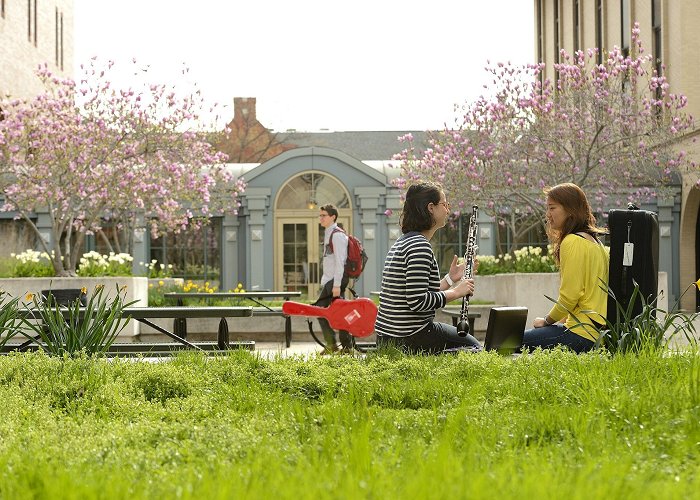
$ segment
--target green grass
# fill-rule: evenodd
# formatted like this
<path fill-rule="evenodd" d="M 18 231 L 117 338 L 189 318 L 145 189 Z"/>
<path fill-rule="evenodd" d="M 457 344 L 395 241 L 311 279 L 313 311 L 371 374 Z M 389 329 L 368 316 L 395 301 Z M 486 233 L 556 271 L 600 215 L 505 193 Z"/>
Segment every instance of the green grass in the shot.
<path fill-rule="evenodd" d="M 246 351 L 214 359 L 188 353 L 164 363 L 52 358 L 36 353 L 0 357 L 0 498 L 590 498 L 700 498 L 700 361 L 696 354 L 574 355 L 557 351 L 509 359 L 490 354 L 414 358 L 385 352 L 362 359 L 347 357 L 263 360 Z"/>

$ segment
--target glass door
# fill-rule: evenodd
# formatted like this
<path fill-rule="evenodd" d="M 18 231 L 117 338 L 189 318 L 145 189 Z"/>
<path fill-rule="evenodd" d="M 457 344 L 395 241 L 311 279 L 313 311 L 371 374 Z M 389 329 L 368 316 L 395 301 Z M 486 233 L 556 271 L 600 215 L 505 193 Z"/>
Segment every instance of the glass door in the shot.
<path fill-rule="evenodd" d="M 276 281 L 279 285 L 274 288 L 279 290 L 300 291 L 309 298 L 314 299 L 318 296 L 320 289 L 320 282 L 322 275 L 323 241 L 325 229 L 319 224 L 317 213 L 314 212 L 314 216 L 290 218 L 284 217 L 277 218 L 277 234 L 278 250 L 275 254 L 281 256 L 277 263 Z M 348 227 L 349 222 L 347 217 L 339 217 L 338 222 L 344 227 Z"/>

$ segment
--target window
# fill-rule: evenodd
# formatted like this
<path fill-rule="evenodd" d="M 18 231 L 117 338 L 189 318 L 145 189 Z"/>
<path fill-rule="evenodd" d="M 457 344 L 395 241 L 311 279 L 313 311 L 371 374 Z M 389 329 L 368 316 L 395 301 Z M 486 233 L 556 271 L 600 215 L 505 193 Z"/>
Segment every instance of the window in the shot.
<path fill-rule="evenodd" d="M 28 18 L 27 16 L 28 25 L 27 23 L 28 33 L 28 40 L 30 43 L 33 42 L 34 46 L 37 46 L 37 30 L 38 26 L 37 15 L 37 0 L 27 0 L 27 10 Z"/>
<path fill-rule="evenodd" d="M 652 17 L 653 39 L 653 50 L 654 66 L 658 75 L 662 75 L 662 41 L 661 8 L 661 0 L 652 0 Z"/>
<path fill-rule="evenodd" d="M 554 51 L 554 61 L 557 65 L 560 61 L 560 33 L 559 4 L 559 0 L 554 0 L 553 7 L 554 5 L 554 17 L 553 15 L 554 23 L 553 29 Z M 559 78 L 559 71 L 555 69 L 555 82 L 558 82 Z"/>
<path fill-rule="evenodd" d="M 542 0 L 538 0 L 537 5 L 537 17 L 536 21 L 537 25 L 537 62 L 543 62 L 543 50 L 542 15 Z"/>
<path fill-rule="evenodd" d="M 57 7 L 55 10 L 55 63 L 57 67 L 59 64 L 59 12 Z"/>
<path fill-rule="evenodd" d="M 441 271 L 448 271 L 454 255 L 463 256 L 466 249 L 465 247 L 467 239 L 469 220 L 469 214 L 466 214 L 455 221 L 436 232 L 431 242 L 438 266 Z"/>
<path fill-rule="evenodd" d="M 211 287 L 219 285 L 221 262 L 221 241 L 222 217 L 212 217 L 208 223 L 200 228 L 191 227 L 179 233 L 170 233 L 161 235 L 157 238 L 150 237 L 150 258 L 158 260 L 158 265 L 172 265 L 172 276 L 201 281 L 209 281 Z"/>
<path fill-rule="evenodd" d="M 59 65 L 61 70 L 64 70 L 64 30 L 63 15 L 61 12 L 60 17 L 60 63 Z"/>
<path fill-rule="evenodd" d="M 580 12 L 579 1 L 575 0 L 573 7 L 573 29 L 574 27 L 573 36 L 573 42 L 574 54 L 580 50 L 580 39 L 581 35 L 580 28 Z"/>
<path fill-rule="evenodd" d="M 281 190 L 276 203 L 276 209 L 317 210 L 321 206 L 330 203 L 340 209 L 351 207 L 346 191 L 338 181 L 331 177 L 320 173 L 307 172 L 290 180 Z"/>
<path fill-rule="evenodd" d="M 596 16 L 595 29 L 596 45 L 598 49 L 597 60 L 597 64 L 602 64 L 603 58 L 603 27 L 602 4 L 602 0 L 596 0 Z"/>
<path fill-rule="evenodd" d="M 621 46 L 623 54 L 625 57 L 629 55 L 630 51 L 631 37 L 631 32 L 630 7 L 629 0 L 621 0 Z"/>
<path fill-rule="evenodd" d="M 544 56 L 543 24 L 542 19 L 542 0 L 537 0 L 537 20 L 536 18 L 537 25 L 537 62 L 543 62 Z M 541 86 L 544 82 L 544 75 L 542 71 L 541 71 L 538 76 Z"/>
<path fill-rule="evenodd" d="M 553 18 L 554 22 L 553 30 L 554 52 L 554 59 L 555 63 L 559 63 L 560 51 L 560 30 L 559 7 L 559 0 L 556 0 L 553 2 L 554 14 Z"/>

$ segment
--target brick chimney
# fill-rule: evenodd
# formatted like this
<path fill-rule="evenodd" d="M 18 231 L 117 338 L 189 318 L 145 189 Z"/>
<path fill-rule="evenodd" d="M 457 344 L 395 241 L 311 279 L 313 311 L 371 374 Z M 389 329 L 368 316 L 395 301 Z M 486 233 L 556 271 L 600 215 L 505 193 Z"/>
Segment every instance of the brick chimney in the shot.
<path fill-rule="evenodd" d="M 256 98 L 252 97 L 238 97 L 234 99 L 234 121 L 240 122 L 243 121 L 249 123 L 253 123 L 257 121 L 256 116 Z"/>

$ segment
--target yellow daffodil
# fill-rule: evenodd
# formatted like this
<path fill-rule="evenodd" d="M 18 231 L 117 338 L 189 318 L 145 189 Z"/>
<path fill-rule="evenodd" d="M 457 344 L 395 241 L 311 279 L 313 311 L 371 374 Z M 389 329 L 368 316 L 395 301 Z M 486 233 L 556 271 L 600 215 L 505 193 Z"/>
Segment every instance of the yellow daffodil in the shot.
<path fill-rule="evenodd" d="M 696 287 L 700 290 L 700 279 L 698 279 L 695 283 Z"/>
<path fill-rule="evenodd" d="M 27 293 L 25 297 L 25 300 L 28 301 L 32 301 L 34 298 L 34 294 L 30 293 Z"/>

